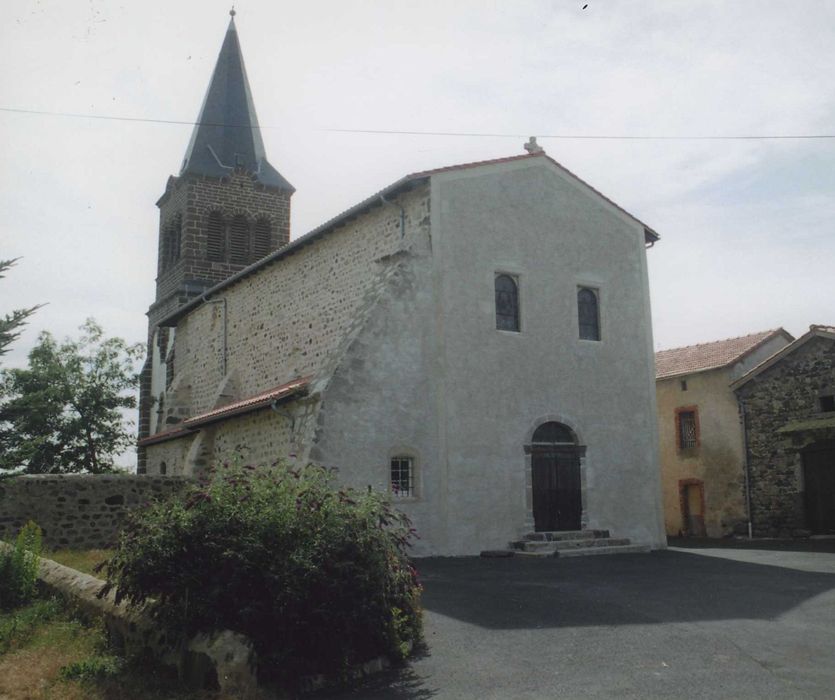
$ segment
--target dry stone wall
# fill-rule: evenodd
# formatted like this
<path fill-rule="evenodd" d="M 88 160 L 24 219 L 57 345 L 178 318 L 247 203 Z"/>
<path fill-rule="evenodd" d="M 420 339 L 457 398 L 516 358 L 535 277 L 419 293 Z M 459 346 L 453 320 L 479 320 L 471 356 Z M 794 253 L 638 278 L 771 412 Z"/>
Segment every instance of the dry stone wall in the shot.
<path fill-rule="evenodd" d="M 118 475 L 43 475 L 19 476 L 0 481 L 0 539 L 12 540 L 27 521 L 34 520 L 43 529 L 44 545 L 48 548 L 106 548 L 114 545 L 125 518 L 129 511 L 150 501 L 168 497 L 182 490 L 190 482 L 185 477 Z"/>

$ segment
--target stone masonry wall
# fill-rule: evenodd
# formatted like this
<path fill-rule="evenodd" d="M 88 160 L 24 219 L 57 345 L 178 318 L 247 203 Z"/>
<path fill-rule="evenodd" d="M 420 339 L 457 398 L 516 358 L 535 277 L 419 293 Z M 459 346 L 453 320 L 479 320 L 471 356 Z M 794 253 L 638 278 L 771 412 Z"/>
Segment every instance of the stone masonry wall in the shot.
<path fill-rule="evenodd" d="M 753 528 L 755 536 L 787 536 L 794 530 L 805 528 L 801 450 L 812 442 L 835 438 L 835 430 L 812 430 L 787 433 L 777 431 L 791 421 L 807 419 L 819 414 L 819 391 L 835 385 L 835 342 L 816 336 L 737 390 L 746 407 Z"/>
<path fill-rule="evenodd" d="M 317 373 L 331 358 L 355 320 L 355 316 L 369 293 L 391 265 L 391 258 L 406 246 L 419 229 L 425 233 L 429 225 L 429 188 L 422 187 L 396 199 L 406 210 L 406 237 L 402 240 L 400 230 L 400 212 L 393 206 L 378 207 L 325 237 L 224 290 L 226 309 L 220 304 L 203 304 L 178 324 L 175 342 L 175 383 L 189 398 L 188 415 L 195 415 L 216 407 L 221 385 L 235 387 L 234 396 L 226 395 L 225 400 L 245 398 L 298 377 Z M 227 325 L 227 382 L 222 374 L 223 314 Z"/>
<path fill-rule="evenodd" d="M 38 475 L 14 477 L 0 481 L 0 539 L 12 540 L 28 520 L 33 520 L 42 528 L 45 546 L 49 548 L 106 548 L 114 545 L 127 512 L 149 501 L 167 497 L 181 491 L 190 481 L 181 477 L 156 477 L 118 474 L 120 475 Z"/>
<path fill-rule="evenodd" d="M 180 178 L 171 178 L 165 193 L 160 201 L 160 226 L 156 301 L 149 314 L 152 326 L 164 315 L 174 310 L 184 300 L 172 295 L 186 282 L 192 280 L 204 282 L 205 289 L 221 281 L 246 266 L 226 261 L 212 261 L 207 259 L 207 239 L 208 217 L 214 211 L 222 213 L 227 222 L 235 215 L 243 215 L 252 223 L 258 219 L 267 219 L 271 225 L 270 251 L 278 249 L 289 241 L 290 193 L 263 187 L 247 173 L 237 171 L 228 178 L 220 179 L 190 175 Z M 183 218 L 180 258 L 174 265 L 163 271 L 162 262 L 162 239 L 165 228 L 178 213 Z"/>

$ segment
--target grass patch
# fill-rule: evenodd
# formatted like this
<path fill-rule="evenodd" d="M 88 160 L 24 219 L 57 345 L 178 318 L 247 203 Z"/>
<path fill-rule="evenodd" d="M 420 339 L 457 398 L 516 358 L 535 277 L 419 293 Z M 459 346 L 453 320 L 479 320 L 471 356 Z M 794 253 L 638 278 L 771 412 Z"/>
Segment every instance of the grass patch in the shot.
<path fill-rule="evenodd" d="M 203 691 L 190 691 L 181 687 L 173 671 L 140 661 L 129 662 L 109 652 L 102 625 L 87 625 L 77 618 L 57 599 L 36 601 L 12 612 L 0 614 L 0 699 L 5 700 L 22 700 L 32 698 L 48 700 L 193 700 L 213 698 L 214 694 Z"/>
<path fill-rule="evenodd" d="M 62 550 L 47 551 L 43 553 L 43 556 L 56 562 L 84 573 L 99 577 L 101 575 L 94 573 L 94 567 L 103 561 L 111 557 L 113 553 L 112 550 L 104 549 L 75 550 L 69 549 L 60 549 Z"/>

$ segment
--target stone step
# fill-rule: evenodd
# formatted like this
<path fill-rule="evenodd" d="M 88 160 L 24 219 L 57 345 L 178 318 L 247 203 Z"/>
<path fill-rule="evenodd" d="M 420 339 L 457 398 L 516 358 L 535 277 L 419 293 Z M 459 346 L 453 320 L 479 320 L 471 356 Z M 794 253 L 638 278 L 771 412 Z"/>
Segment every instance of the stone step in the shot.
<path fill-rule="evenodd" d="M 523 540 L 536 541 L 555 541 L 581 539 L 607 538 L 611 535 L 608 530 L 579 530 L 577 531 L 560 531 L 530 532 L 523 535 Z"/>
<path fill-rule="evenodd" d="M 576 539 L 552 541 L 536 541 L 522 540 L 509 543 L 513 549 L 524 551 L 556 551 L 576 548 L 591 547 L 618 546 L 631 544 L 629 538 L 608 538 L 592 538 Z"/>
<path fill-rule="evenodd" d="M 645 553 L 651 551 L 650 545 L 642 545 L 631 544 L 627 545 L 597 547 L 579 548 L 557 551 L 552 555 L 560 558 L 614 554 L 641 553 Z"/>

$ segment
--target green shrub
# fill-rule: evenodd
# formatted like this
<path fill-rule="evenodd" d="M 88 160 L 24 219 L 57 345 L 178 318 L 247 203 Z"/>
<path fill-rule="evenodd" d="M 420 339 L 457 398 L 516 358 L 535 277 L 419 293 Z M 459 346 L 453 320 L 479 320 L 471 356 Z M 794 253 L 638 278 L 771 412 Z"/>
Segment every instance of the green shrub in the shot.
<path fill-rule="evenodd" d="M 15 544 L 10 548 L 0 548 L 0 609 L 8 610 L 26 603 L 31 600 L 35 592 L 41 550 L 42 536 L 40 528 L 30 520 L 21 530 L 17 537 Z"/>
<path fill-rule="evenodd" d="M 60 669 L 60 676 L 66 680 L 76 680 L 87 682 L 101 680 L 118 676 L 124 668 L 124 660 L 119 657 L 110 655 L 94 656 L 67 664 Z"/>
<path fill-rule="evenodd" d="M 379 493 L 331 488 L 331 471 L 312 465 L 296 470 L 280 464 L 268 469 L 223 466 L 184 495 L 166 502 L 153 504 L 132 514 L 113 557 L 103 565 L 109 582 L 102 594 L 115 586 L 117 599 L 139 604 L 154 598 L 153 614 L 172 639 L 185 639 L 199 632 L 228 629 L 249 636 L 258 652 L 261 678 L 290 682 L 312 672 L 336 675 L 351 666 L 380 655 L 403 660 L 421 635 L 420 586 L 405 553 L 414 533 L 406 516 L 392 508 L 387 498 Z"/>

